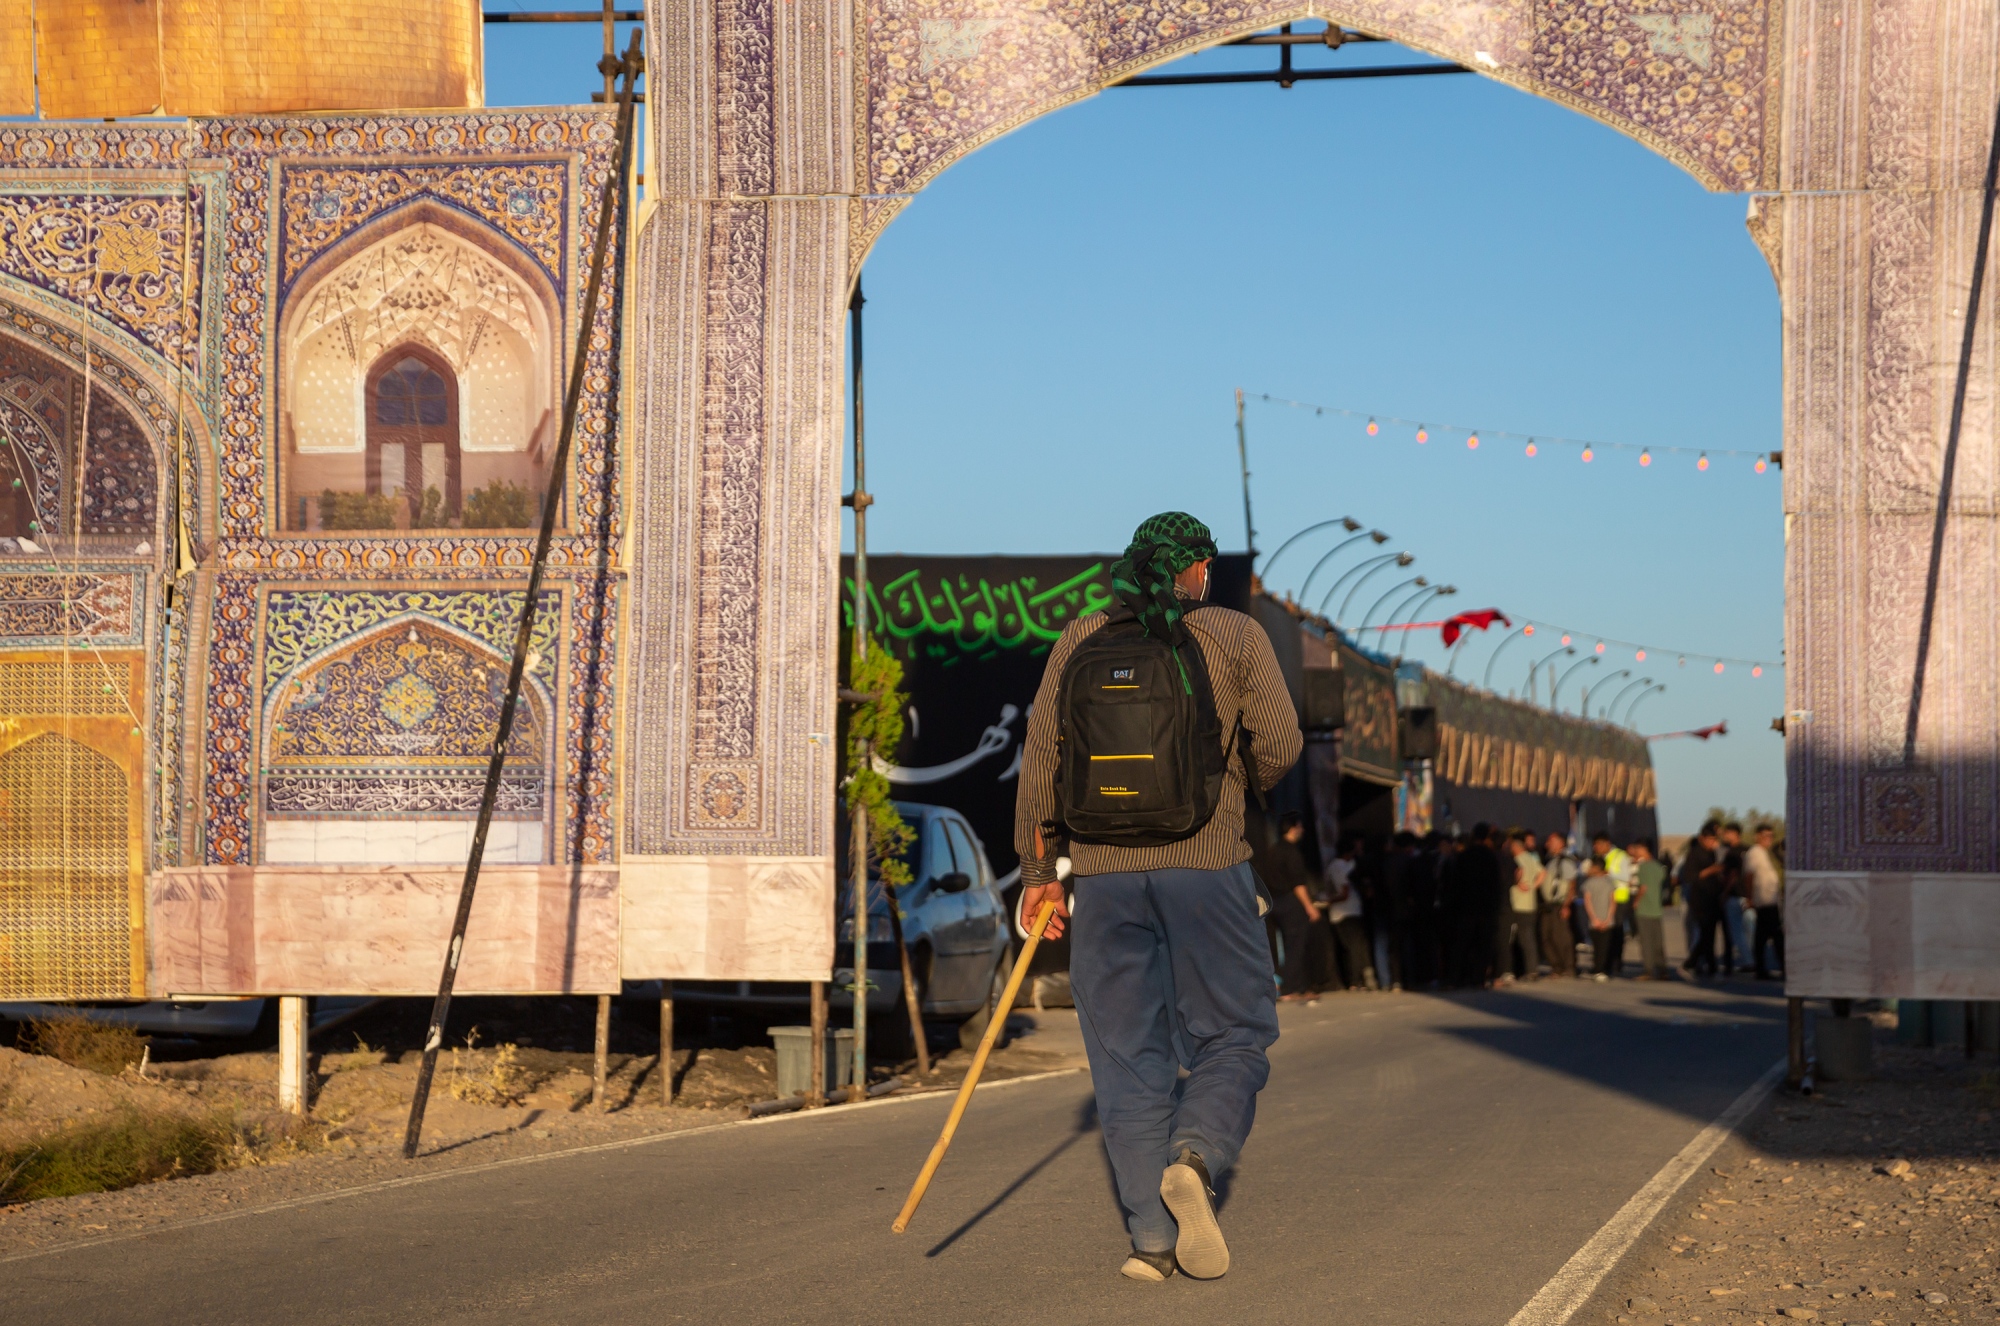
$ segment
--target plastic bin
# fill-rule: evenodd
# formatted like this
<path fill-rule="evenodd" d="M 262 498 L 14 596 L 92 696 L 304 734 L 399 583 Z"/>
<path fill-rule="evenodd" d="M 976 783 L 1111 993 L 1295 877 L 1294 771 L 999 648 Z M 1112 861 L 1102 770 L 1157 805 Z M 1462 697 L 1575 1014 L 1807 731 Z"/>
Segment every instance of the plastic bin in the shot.
<path fill-rule="evenodd" d="M 810 1026 L 781 1026 L 768 1028 L 776 1050 L 777 1096 L 781 1099 L 807 1092 L 810 1086 L 812 1033 Z M 854 1031 L 850 1028 L 829 1030 L 825 1038 L 825 1088 L 829 1093 L 849 1085 L 852 1080 Z"/>

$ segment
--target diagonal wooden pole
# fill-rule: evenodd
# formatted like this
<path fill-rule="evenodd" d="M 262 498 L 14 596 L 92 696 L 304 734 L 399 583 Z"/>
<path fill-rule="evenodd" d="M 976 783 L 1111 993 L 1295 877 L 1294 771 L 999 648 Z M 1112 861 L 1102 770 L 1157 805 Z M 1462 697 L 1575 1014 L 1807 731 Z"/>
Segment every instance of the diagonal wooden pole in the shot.
<path fill-rule="evenodd" d="M 961 1086 L 946 1122 L 892 1228 L 897 1235 L 905 1232 L 932 1179 L 946 1154 L 990 1053 L 1008 1016 L 1037 946 L 1054 911 L 1055 902 L 1043 903 L 976 1052 L 973 1062 Z"/>
<path fill-rule="evenodd" d="M 615 218 L 622 217 L 632 146 L 634 84 L 643 67 L 642 36 L 637 30 L 619 67 L 622 77 L 616 133 L 618 146 L 615 163 L 603 187 L 591 269 L 581 312 L 577 344 L 565 401 L 559 442 L 552 461 L 539 534 L 520 617 L 509 676 L 475 830 L 409 1116 L 403 1151 L 406 1160 L 417 1154 L 427 1104 L 504 765 L 506 751 L 518 705 L 537 612 L 538 598 L 550 549 L 585 378 L 589 348 Z"/>

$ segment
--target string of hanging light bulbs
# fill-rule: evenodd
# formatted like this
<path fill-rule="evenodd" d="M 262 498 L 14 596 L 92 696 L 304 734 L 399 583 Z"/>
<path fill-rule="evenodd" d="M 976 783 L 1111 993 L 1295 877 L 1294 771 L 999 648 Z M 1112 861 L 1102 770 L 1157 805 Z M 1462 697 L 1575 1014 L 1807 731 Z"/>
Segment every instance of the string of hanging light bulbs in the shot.
<path fill-rule="evenodd" d="M 1546 447 L 1578 448 L 1582 462 L 1592 463 L 1600 452 L 1636 453 L 1637 462 L 1643 469 L 1652 467 L 1655 454 L 1695 457 L 1694 466 L 1701 473 L 1710 470 L 1713 458 L 1746 459 L 1755 473 L 1762 474 L 1773 464 L 1782 466 L 1782 452 L 1713 447 L 1708 448 L 1578 440 L 1550 434 L 1529 435 L 1508 430 L 1478 428 L 1449 424 L 1436 424 L 1384 414 L 1305 402 L 1263 393 L 1245 398 L 1316 415 L 1366 421 L 1363 430 L 1367 438 L 1379 437 L 1385 428 L 1413 430 L 1416 443 L 1426 444 L 1435 436 L 1464 436 L 1466 448 L 1478 451 L 1486 441 L 1511 440 L 1523 443 L 1523 455 L 1536 458 Z"/>

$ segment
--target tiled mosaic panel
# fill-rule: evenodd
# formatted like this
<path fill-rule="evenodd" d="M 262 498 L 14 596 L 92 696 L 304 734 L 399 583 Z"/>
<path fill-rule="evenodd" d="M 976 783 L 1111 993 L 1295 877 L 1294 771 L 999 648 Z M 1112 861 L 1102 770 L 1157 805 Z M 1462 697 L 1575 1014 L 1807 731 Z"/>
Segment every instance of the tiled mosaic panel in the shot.
<path fill-rule="evenodd" d="M 138 925 L 140 881 L 136 826 L 140 812 L 127 769 L 143 759 L 143 740 L 127 709 L 139 690 L 137 661 L 128 653 L 101 659 L 79 651 L 75 658 L 0 657 L 0 999 L 130 998 L 144 987 L 140 969 L 143 935 Z"/>

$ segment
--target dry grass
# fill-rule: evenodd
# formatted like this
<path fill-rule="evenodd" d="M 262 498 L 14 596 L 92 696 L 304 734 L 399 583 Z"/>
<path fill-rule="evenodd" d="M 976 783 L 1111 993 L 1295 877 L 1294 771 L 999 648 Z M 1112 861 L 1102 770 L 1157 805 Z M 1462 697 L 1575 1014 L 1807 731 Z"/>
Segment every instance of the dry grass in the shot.
<path fill-rule="evenodd" d="M 533 1089 L 535 1075 L 520 1064 L 518 1047 L 510 1043 L 500 1046 L 482 1060 L 474 1054 L 477 1032 L 475 1028 L 468 1037 L 464 1053 L 454 1047 L 445 1089 L 453 1098 L 467 1103 L 497 1106 L 517 1103 Z"/>
<path fill-rule="evenodd" d="M 108 1075 L 115 1075 L 141 1062 L 149 1040 L 126 1026 L 78 1018 L 57 1018 L 23 1023 L 17 1035 L 17 1048 L 24 1052 L 43 1055 L 77 1067 Z"/>
<path fill-rule="evenodd" d="M 212 1172 L 229 1164 L 235 1137 L 226 1123 L 174 1114 L 133 1112 L 103 1122 L 70 1128 L 23 1145 L 0 1151 L 0 1204 L 120 1189 L 158 1180 Z"/>

